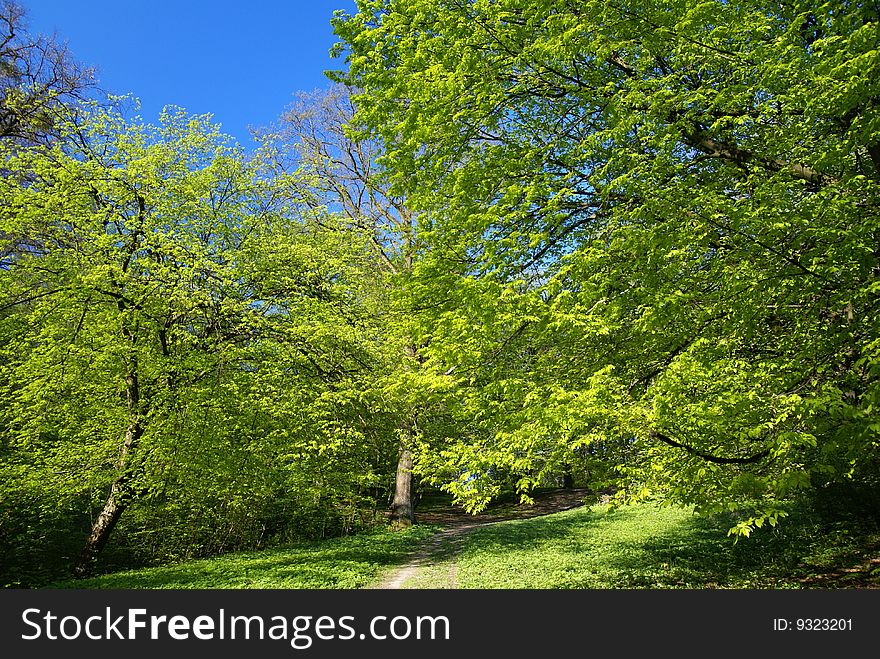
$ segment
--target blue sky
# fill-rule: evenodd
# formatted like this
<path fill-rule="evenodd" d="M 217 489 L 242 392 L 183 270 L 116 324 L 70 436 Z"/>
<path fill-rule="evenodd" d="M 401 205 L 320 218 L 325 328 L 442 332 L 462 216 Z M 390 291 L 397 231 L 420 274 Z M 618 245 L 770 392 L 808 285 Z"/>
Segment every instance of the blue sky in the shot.
<path fill-rule="evenodd" d="M 192 113 L 213 113 L 215 122 L 245 145 L 250 141 L 247 127 L 270 124 L 291 101 L 295 91 L 328 86 L 323 70 L 343 68 L 342 60 L 330 58 L 328 52 L 335 39 L 328 21 L 336 8 L 354 13 L 354 0 L 259 0 L 243 1 L 127 0 L 19 0 L 28 13 L 31 32 L 54 33 L 67 42 L 77 61 L 96 68 L 101 87 L 111 93 L 136 95 L 142 103 L 141 116 L 153 122 L 166 104 L 180 105 Z"/>

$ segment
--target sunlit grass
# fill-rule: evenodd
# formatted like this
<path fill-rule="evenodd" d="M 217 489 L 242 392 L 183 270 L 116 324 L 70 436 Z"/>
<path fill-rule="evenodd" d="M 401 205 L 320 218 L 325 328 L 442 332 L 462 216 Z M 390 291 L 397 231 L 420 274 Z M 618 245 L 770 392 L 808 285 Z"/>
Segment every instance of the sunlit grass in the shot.
<path fill-rule="evenodd" d="M 797 588 L 813 585 L 829 585 L 827 581 L 814 583 L 812 578 L 839 567 L 845 570 L 832 586 L 848 586 L 846 566 L 858 564 L 880 539 L 877 529 L 857 533 L 843 524 L 830 526 L 796 509 L 781 527 L 759 529 L 748 539 L 735 544 L 725 533 L 732 523 L 731 517 L 699 517 L 684 509 L 644 504 L 611 510 L 604 507 L 584 508 L 533 519 L 505 522 L 480 528 L 440 549 L 440 561 L 403 585 L 410 588 L 529 588 L 549 589 L 596 588 Z M 849 583 L 855 578 L 880 584 L 880 574 L 866 575 L 853 569 Z"/>
<path fill-rule="evenodd" d="M 258 552 L 238 553 L 166 566 L 112 573 L 84 580 L 63 582 L 54 586 L 64 588 L 104 588 L 127 589 L 151 588 L 188 589 L 270 589 L 274 588 L 327 589 L 360 588 L 372 582 L 383 569 L 399 564 L 437 530 L 433 527 L 417 526 L 402 532 L 385 532 L 346 537 Z"/>
<path fill-rule="evenodd" d="M 701 517 L 681 508 L 645 504 L 614 509 L 601 506 L 585 507 L 545 516 L 486 525 L 446 541 L 404 586 L 408 588 L 575 589 L 622 588 L 775 588 L 880 586 L 880 571 L 877 567 L 880 532 L 875 522 L 854 523 L 853 519 L 830 521 L 804 507 L 791 507 L 791 515 L 777 528 L 763 527 L 735 545 L 725 532 L 736 521 L 733 515 Z M 433 526 L 416 526 L 408 530 L 347 537 L 265 551 L 235 554 L 165 566 L 109 574 L 86 580 L 55 584 L 66 588 L 306 588 L 347 589 L 374 586 L 401 564 L 439 529 Z"/>

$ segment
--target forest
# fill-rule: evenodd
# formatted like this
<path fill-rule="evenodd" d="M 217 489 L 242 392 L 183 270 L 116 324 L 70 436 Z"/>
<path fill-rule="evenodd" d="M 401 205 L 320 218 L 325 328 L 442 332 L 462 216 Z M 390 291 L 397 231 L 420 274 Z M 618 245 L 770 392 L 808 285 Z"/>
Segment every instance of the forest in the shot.
<path fill-rule="evenodd" d="M 880 503 L 880 4 L 854 0 L 357 0 L 357 12 L 328 15 L 339 42 L 326 88 L 302 93 L 244 148 L 206 117 L 169 105 L 154 125 L 139 118 L 136 98 L 108 94 L 60 40 L 31 33 L 23 6 L 4 0 L 0 17 L 0 573 L 4 587 L 40 587 L 56 580 L 352 535 L 419 525 L 419 501 L 440 494 L 473 515 L 511 497 L 526 504 L 547 488 L 575 488 L 603 495 L 615 509 L 651 503 L 729 519 L 718 537 L 739 546 L 790 523 L 792 504 L 831 504 L 877 529 Z"/>

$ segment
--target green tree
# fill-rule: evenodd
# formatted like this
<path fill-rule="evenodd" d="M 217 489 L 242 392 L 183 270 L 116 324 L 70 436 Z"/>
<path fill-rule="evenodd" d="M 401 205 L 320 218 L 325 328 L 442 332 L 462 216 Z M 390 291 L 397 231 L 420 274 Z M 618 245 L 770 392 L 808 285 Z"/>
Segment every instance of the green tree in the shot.
<path fill-rule="evenodd" d="M 475 428 L 432 465 L 462 475 L 449 487 L 479 497 L 481 476 L 514 464 L 525 485 L 577 448 L 612 444 L 631 497 L 653 494 L 710 511 L 751 502 L 757 512 L 736 529 L 739 534 L 780 515 L 772 501 L 809 486 L 855 478 L 877 482 L 880 349 L 878 322 L 880 144 L 878 14 L 874 4 L 841 0 L 830 2 L 568 2 L 561 0 L 361 0 L 356 15 L 337 14 L 334 24 L 348 58 L 347 83 L 359 88 L 357 121 L 384 140 L 384 163 L 399 191 L 426 220 L 422 235 L 432 254 L 420 268 L 426 298 L 449 300 L 424 317 L 437 373 L 469 365 L 475 375 L 457 380 L 456 400 Z"/>
<path fill-rule="evenodd" d="M 368 358 L 358 347 L 357 293 L 348 264 L 348 247 L 324 233 L 275 192 L 284 182 L 259 155 L 248 162 L 205 117 L 191 117 L 176 109 L 167 109 L 158 128 L 127 121 L 112 110 L 82 108 L 75 123 L 61 127 L 59 140 L 25 148 L 3 143 L 7 174 L 0 185 L 2 257 L 0 293 L 4 499 L 37 496 L 49 508 L 101 496 L 75 573 L 87 575 L 125 510 L 138 502 L 198 491 L 180 484 L 188 472 L 205 479 L 203 493 L 216 488 L 224 506 L 235 508 L 260 472 L 287 475 L 274 486 L 292 485 L 297 453 L 327 453 L 329 461 L 354 440 L 334 426 L 335 409 L 327 409 L 331 385 Z"/>
<path fill-rule="evenodd" d="M 369 247 L 367 258 L 372 285 L 370 302 L 377 325 L 378 339 L 377 352 L 383 356 L 367 374 L 363 386 L 363 395 L 372 402 L 370 424 L 375 432 L 397 438 L 391 448 L 396 455 L 391 502 L 392 524 L 408 527 L 414 520 L 413 455 L 430 411 L 436 383 L 422 368 L 424 359 L 412 318 L 411 278 L 420 250 L 416 215 L 409 209 L 404 196 L 393 194 L 377 161 L 382 155 L 382 144 L 350 125 L 354 110 L 351 100 L 351 90 L 340 84 L 314 93 L 300 93 L 295 102 L 284 112 L 278 125 L 266 137 L 284 171 L 300 173 L 297 179 L 301 186 L 293 196 L 305 200 L 312 213 L 322 216 L 324 227 L 343 234 L 360 235 Z M 379 421 L 393 421 L 391 429 Z"/>

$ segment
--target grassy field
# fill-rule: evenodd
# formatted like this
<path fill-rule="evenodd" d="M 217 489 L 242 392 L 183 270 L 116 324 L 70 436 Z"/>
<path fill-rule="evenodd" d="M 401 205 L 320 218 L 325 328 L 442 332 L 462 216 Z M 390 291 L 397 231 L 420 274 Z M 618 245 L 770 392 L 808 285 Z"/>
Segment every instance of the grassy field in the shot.
<path fill-rule="evenodd" d="M 84 580 L 58 583 L 52 587 L 67 588 L 120 588 L 219 589 L 324 588 L 343 589 L 360 588 L 373 582 L 382 571 L 396 566 L 436 531 L 436 527 L 416 526 L 404 532 L 385 532 L 345 537 L 265 551 L 229 554 L 209 559 L 195 560 L 173 565 L 113 573 Z"/>
<path fill-rule="evenodd" d="M 748 539 L 735 543 L 725 535 L 734 520 L 730 517 L 703 518 L 680 508 L 660 508 L 645 504 L 611 510 L 604 507 L 582 508 L 534 519 L 503 522 L 478 529 L 441 547 L 442 560 L 403 585 L 410 588 L 443 588 L 449 585 L 451 571 L 457 588 L 778 588 L 880 586 L 880 534 L 876 527 L 853 531 L 852 522 L 831 524 L 804 510 L 794 510 L 780 527 L 759 529 Z"/>
<path fill-rule="evenodd" d="M 704 518 L 680 508 L 662 508 L 646 504 L 615 509 L 599 506 L 581 508 L 542 517 L 485 525 L 440 546 L 433 565 L 423 568 L 403 586 L 410 588 L 477 588 L 735 588 L 880 587 L 880 528 L 839 518 L 832 522 L 804 507 L 791 509 L 791 515 L 779 527 L 758 529 L 750 539 L 734 543 L 725 533 L 735 520 L 729 516 Z M 436 527 L 417 526 L 405 532 L 355 536 L 263 552 L 235 554 L 161 567 L 109 574 L 84 581 L 61 583 L 58 587 L 97 588 L 362 588 L 378 583 L 381 577 L 402 563 L 436 531 Z"/>

